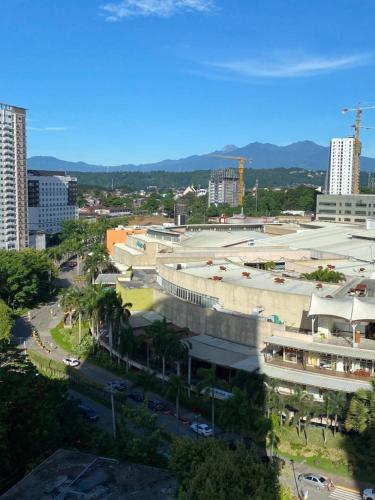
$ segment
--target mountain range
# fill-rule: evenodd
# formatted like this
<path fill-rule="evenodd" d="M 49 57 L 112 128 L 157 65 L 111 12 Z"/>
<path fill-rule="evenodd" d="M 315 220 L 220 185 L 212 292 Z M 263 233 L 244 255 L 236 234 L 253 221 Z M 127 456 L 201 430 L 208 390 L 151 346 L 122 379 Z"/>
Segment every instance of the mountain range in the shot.
<path fill-rule="evenodd" d="M 315 143 L 311 141 L 305 140 L 285 146 L 279 146 L 269 143 L 254 142 L 242 147 L 231 145 L 225 146 L 222 150 L 204 155 L 195 155 L 175 160 L 167 159 L 160 162 L 136 165 L 132 164 L 124 164 L 116 166 L 107 166 L 90 164 L 83 162 L 71 162 L 48 156 L 33 156 L 28 159 L 28 168 L 32 169 L 81 172 L 130 172 L 134 171 L 145 172 L 155 171 L 188 172 L 199 170 L 206 170 L 233 166 L 237 166 L 236 162 L 210 156 L 212 154 L 221 154 L 225 156 L 244 156 L 252 159 L 251 169 L 283 168 L 301 168 L 309 170 L 326 170 L 329 156 L 329 148 Z M 361 157 L 361 171 L 375 171 L 375 158 Z"/>

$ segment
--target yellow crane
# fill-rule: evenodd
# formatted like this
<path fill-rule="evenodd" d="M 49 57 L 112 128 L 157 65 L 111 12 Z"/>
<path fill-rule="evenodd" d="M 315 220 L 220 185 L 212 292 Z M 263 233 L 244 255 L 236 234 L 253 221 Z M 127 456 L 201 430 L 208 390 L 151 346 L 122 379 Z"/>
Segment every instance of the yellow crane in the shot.
<path fill-rule="evenodd" d="M 343 108 L 342 113 L 352 112 L 356 112 L 356 120 L 353 126 L 355 130 L 354 153 L 353 163 L 352 182 L 352 194 L 359 194 L 360 188 L 360 164 L 361 146 L 360 137 L 361 121 L 361 117 L 363 110 L 371 109 L 375 109 L 375 106 L 368 106 L 364 107 L 359 105 L 354 108 Z M 368 128 L 367 126 L 362 128 Z"/>
<path fill-rule="evenodd" d="M 244 184 L 244 165 L 245 161 L 251 162 L 252 160 L 248 158 L 239 156 L 229 156 L 217 154 L 211 154 L 208 156 L 221 158 L 229 160 L 235 160 L 239 162 L 239 191 L 238 198 L 239 206 L 243 206 Z"/>

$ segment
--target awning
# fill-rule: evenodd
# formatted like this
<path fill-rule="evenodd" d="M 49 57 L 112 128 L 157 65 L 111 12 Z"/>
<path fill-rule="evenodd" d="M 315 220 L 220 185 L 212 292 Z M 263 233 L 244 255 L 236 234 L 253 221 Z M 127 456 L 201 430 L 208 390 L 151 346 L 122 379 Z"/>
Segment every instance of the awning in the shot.
<path fill-rule="evenodd" d="M 312 294 L 308 316 L 328 316 L 342 318 L 350 321 L 352 316 L 353 298 L 325 298 Z"/>
<path fill-rule="evenodd" d="M 361 321 L 359 320 L 375 321 L 375 304 L 360 298 L 354 297 L 353 300 L 353 305 L 352 316 L 351 321 Z"/>
<path fill-rule="evenodd" d="M 375 302 L 370 300 L 356 297 L 334 298 L 320 297 L 314 294 L 311 297 L 310 306 L 308 316 L 330 316 L 345 319 L 350 322 L 361 321 L 375 321 Z"/>

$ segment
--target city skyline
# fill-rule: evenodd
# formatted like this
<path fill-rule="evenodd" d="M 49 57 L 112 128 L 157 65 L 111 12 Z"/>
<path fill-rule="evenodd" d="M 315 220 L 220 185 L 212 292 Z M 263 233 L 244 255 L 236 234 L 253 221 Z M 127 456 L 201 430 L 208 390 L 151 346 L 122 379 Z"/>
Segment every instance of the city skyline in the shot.
<path fill-rule="evenodd" d="M 2 7 L 2 33 L 3 60 L 8 75 L 3 84 L 2 101 L 28 108 L 28 156 L 49 155 L 72 161 L 78 160 L 99 164 L 144 163 L 213 151 L 231 143 L 241 145 L 256 141 L 283 145 L 306 139 L 327 146 L 332 137 L 351 135 L 354 116 L 342 116 L 340 109 L 358 104 L 374 104 L 375 98 L 367 89 L 367 83 L 374 75 L 374 35 L 371 28 L 370 1 L 365 1 L 354 9 L 348 1 L 328 4 L 320 1 L 310 5 L 271 1 L 267 3 L 238 1 L 235 6 L 227 0 L 109 1 L 102 0 L 75 2 L 67 0 L 64 10 L 37 0 L 32 2 L 4 0 Z M 373 131 L 362 131 L 363 155 L 375 157 Z M 369 126 L 375 125 L 375 112 L 364 113 L 363 124 Z M 12 30 L 17 19 L 24 30 Z"/>

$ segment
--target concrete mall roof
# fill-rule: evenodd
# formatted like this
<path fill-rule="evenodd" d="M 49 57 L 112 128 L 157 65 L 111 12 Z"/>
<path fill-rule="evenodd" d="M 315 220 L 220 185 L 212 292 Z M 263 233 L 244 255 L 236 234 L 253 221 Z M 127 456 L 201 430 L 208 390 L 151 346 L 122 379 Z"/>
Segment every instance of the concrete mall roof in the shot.
<path fill-rule="evenodd" d="M 314 249 L 318 251 L 322 251 L 366 261 L 372 261 L 375 257 L 375 241 L 362 239 L 369 236 L 371 232 L 353 225 L 339 224 L 332 223 L 322 227 L 314 226 L 317 229 L 302 229 L 294 233 L 275 237 L 264 240 L 260 243 L 263 247 L 276 246 L 283 246 L 296 249 Z"/>
<path fill-rule="evenodd" d="M 221 366 L 229 367 L 248 371 L 252 371 L 261 367 L 262 357 L 256 348 L 251 348 L 222 339 L 205 335 L 200 335 L 188 338 L 191 344 L 190 353 L 191 357 Z"/>
<path fill-rule="evenodd" d="M 271 291 L 302 295 L 310 296 L 314 292 L 318 295 L 326 296 L 327 294 L 334 295 L 340 287 L 334 284 L 326 284 L 320 289 L 316 289 L 316 283 L 310 281 L 288 278 L 282 283 L 275 282 L 275 277 L 282 277 L 281 273 L 260 270 L 246 266 L 242 266 L 225 260 L 215 260 L 213 265 L 209 265 L 205 262 L 186 263 L 186 268 L 181 269 L 179 273 L 185 273 L 202 278 L 210 279 L 214 276 L 222 276 L 222 282 L 234 285 Z M 243 276 L 242 272 L 250 272 L 250 278 Z M 168 264 L 169 267 L 175 267 L 175 264 Z M 225 271 L 220 269 L 221 265 L 225 267 Z"/>
<path fill-rule="evenodd" d="M 316 352 L 324 354 L 329 354 L 353 358 L 371 360 L 375 360 L 375 350 L 366 349 L 340 346 L 335 344 L 324 343 L 308 341 L 311 340 L 311 336 L 305 335 L 309 338 L 306 341 L 289 337 L 273 336 L 268 337 L 265 341 L 265 343 L 289 348 L 311 352 Z"/>
<path fill-rule="evenodd" d="M 256 231 L 246 230 L 235 230 L 237 229 L 229 230 L 225 231 L 203 230 L 201 231 L 187 232 L 183 235 L 185 239 L 181 243 L 183 247 L 196 248 L 222 247 L 231 246 L 235 246 L 248 247 L 248 242 L 251 240 L 260 241 L 271 237 L 267 234 Z"/>

